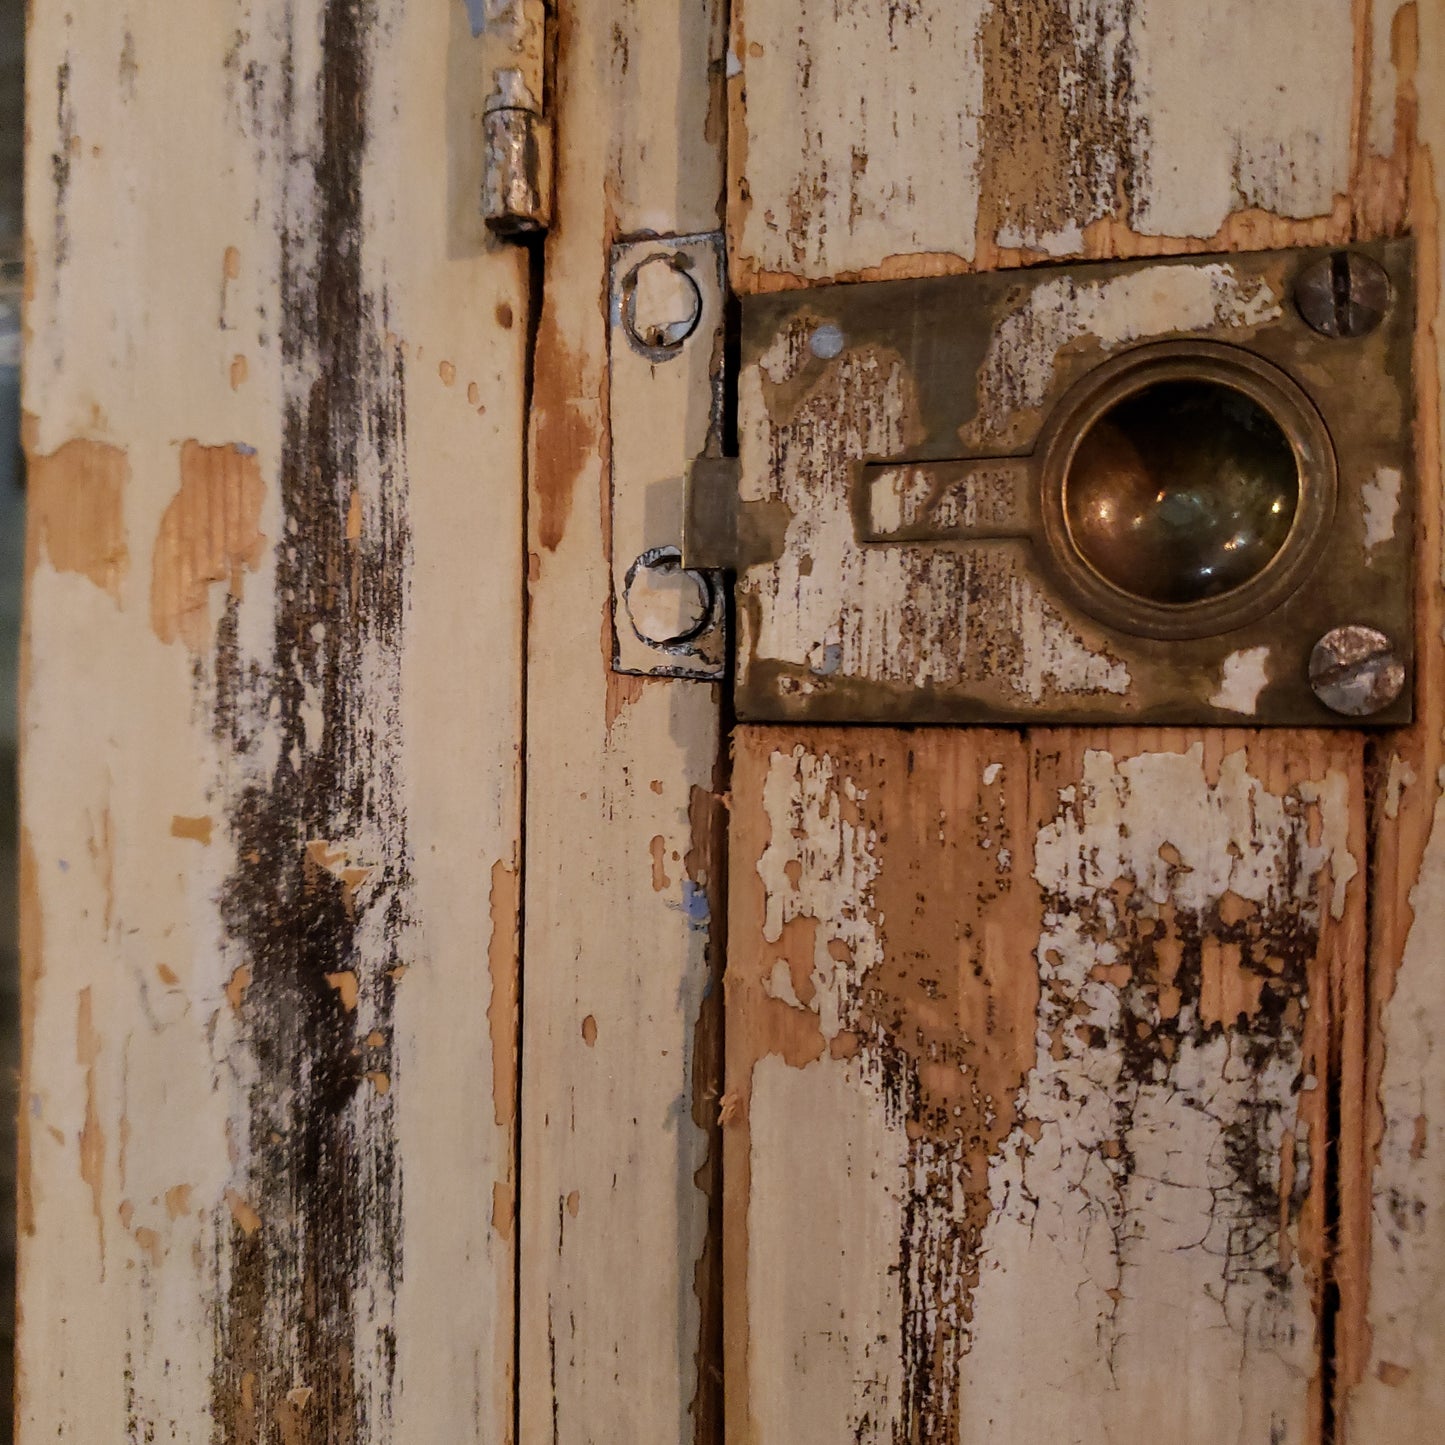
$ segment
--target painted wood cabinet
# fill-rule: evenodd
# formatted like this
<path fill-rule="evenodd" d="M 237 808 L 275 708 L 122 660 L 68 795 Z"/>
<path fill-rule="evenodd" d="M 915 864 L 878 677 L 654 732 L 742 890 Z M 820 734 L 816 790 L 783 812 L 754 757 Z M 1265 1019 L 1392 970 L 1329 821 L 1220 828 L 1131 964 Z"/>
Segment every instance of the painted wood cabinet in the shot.
<path fill-rule="evenodd" d="M 1445 1334 L 1445 974 L 1439 956 L 1445 887 L 1437 157 L 1445 144 L 1445 14 L 1434 0 L 964 0 L 559 0 L 547 17 L 556 198 L 550 232 L 527 245 L 490 237 L 480 219 L 487 37 L 515 0 L 229 0 L 213 6 L 73 0 L 33 7 L 28 56 L 26 431 L 29 533 L 23 750 L 24 1025 L 18 1439 L 96 1441 L 817 1445 L 1036 1441 L 1427 1445 L 1445 1430 L 1437 1361 Z M 1045 265 L 1415 237 L 1414 445 L 1418 477 L 1414 723 L 1392 730 L 737 725 L 721 684 L 617 669 L 615 576 L 673 523 L 635 494 L 615 428 L 677 429 L 611 395 L 613 249 L 620 241 L 723 233 L 734 294 Z M 757 421 L 743 394 L 723 402 L 723 432 Z"/>

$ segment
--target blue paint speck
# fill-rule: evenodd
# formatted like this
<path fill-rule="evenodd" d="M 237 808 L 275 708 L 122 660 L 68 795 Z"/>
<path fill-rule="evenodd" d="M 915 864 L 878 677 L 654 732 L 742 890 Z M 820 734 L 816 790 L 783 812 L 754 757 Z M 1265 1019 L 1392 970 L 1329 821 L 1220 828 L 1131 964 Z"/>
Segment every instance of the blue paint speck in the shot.
<path fill-rule="evenodd" d="M 691 880 L 684 880 L 682 887 L 682 910 L 687 918 L 690 927 L 696 930 L 704 930 L 710 925 L 710 909 L 706 891 Z"/>

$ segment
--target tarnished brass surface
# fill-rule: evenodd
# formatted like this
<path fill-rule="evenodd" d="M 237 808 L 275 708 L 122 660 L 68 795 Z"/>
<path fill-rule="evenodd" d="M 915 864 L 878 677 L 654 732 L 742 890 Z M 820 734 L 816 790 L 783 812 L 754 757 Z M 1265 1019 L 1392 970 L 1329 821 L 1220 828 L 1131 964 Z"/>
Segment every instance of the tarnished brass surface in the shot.
<path fill-rule="evenodd" d="M 1337 476 L 1334 446 L 1318 409 L 1280 368 L 1241 348 L 1205 341 L 1174 341 L 1131 349 L 1083 377 L 1049 416 L 1038 451 L 1042 529 L 1038 560 L 1064 595 L 1090 615 L 1127 634 L 1173 638 L 1219 637 L 1271 612 L 1296 589 L 1328 545 L 1336 514 Z"/>
<path fill-rule="evenodd" d="M 1407 682 L 1369 722 L 1395 724 L 1410 717 L 1413 676 L 1413 243 L 1406 240 L 1338 248 L 1160 259 L 825 287 L 744 299 L 742 337 L 743 392 L 762 407 L 768 446 L 742 462 L 748 507 L 784 507 L 793 521 L 768 550 L 737 557 L 740 650 L 735 696 L 738 716 L 755 721 L 1235 723 L 1340 726 L 1343 719 L 1316 696 L 1308 676 L 1311 648 L 1335 627 L 1367 627 L 1387 637 Z M 1009 577 L 1032 577 L 1052 613 L 1126 685 L 1025 690 L 1010 679 L 1030 638 L 1006 636 Z M 820 491 L 848 490 L 855 555 L 877 559 L 829 579 L 810 550 L 813 525 L 795 461 L 785 497 L 770 478 L 806 436 Z M 1323 272 L 1374 277 L 1371 325 L 1324 325 L 1301 314 L 1301 287 Z M 1134 285 L 1144 323 L 1104 339 L 1087 301 L 1112 284 Z M 811 609 L 805 661 L 780 650 L 792 588 Z M 858 452 L 859 419 L 893 409 L 900 444 Z M 1199 303 L 1224 276 L 1250 304 L 1201 320 Z M 859 604 L 859 590 L 892 584 L 886 617 Z M 940 602 L 937 577 L 974 577 L 954 603 Z M 1045 314 L 1045 343 L 1023 333 L 1020 316 Z M 900 579 L 921 578 L 917 602 L 896 595 Z M 817 620 L 821 598 L 839 611 L 832 629 Z M 1173 296 L 1190 297 L 1191 315 L 1170 316 Z M 1029 314 L 1029 297 L 1045 286 L 1048 307 Z M 1256 664 L 1257 686 L 1226 686 Z M 854 650 L 823 645 L 841 629 Z M 806 407 L 806 433 L 792 429 Z"/>
<path fill-rule="evenodd" d="M 1150 383 L 1113 404 L 1078 441 L 1064 484 L 1063 505 L 1068 534 L 1079 555 L 1106 582 L 1127 595 L 1150 603 L 1185 606 L 1233 591 L 1259 577 L 1281 551 L 1295 517 L 1299 495 L 1299 467 L 1287 436 L 1269 412 L 1247 395 L 1217 382 L 1177 380 Z"/>

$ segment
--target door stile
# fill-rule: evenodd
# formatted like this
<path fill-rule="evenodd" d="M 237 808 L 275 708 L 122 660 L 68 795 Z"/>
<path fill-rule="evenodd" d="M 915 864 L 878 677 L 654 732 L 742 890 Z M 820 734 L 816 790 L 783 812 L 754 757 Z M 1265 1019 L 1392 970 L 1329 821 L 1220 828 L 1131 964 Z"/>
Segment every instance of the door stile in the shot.
<path fill-rule="evenodd" d="M 1372 867 L 1366 1050 L 1359 1113 L 1345 1120 L 1341 1149 L 1347 1211 L 1342 1220 L 1342 1309 L 1339 1345 L 1337 1422 L 1341 1441 L 1424 1441 L 1440 1433 L 1445 1397 L 1432 1364 L 1444 1344 L 1445 1169 L 1438 1139 L 1445 1108 L 1445 1069 L 1437 1042 L 1445 1009 L 1438 955 L 1445 881 L 1442 871 L 1442 790 L 1445 786 L 1445 583 L 1442 579 L 1441 504 L 1442 266 L 1437 158 L 1445 152 L 1445 108 L 1440 101 L 1445 69 L 1445 28 L 1435 6 L 1401 7 L 1384 33 L 1400 77 L 1395 122 L 1410 163 L 1395 185 L 1407 204 L 1420 259 L 1415 371 L 1417 384 L 1416 447 L 1422 491 L 1419 513 L 1417 715 L 1413 727 L 1375 739 L 1372 754 Z"/>
<path fill-rule="evenodd" d="M 1109 33 L 1043 29 L 1042 6 L 920 7 L 908 15 L 805 3 L 795 16 L 746 2 L 735 6 L 729 218 L 735 285 L 747 292 L 1058 261 L 1349 243 L 1413 232 L 1422 249 L 1417 387 L 1433 428 L 1438 257 L 1422 185 L 1429 157 L 1413 147 L 1417 52 L 1423 76 L 1440 63 L 1434 22 L 1407 6 L 1278 7 L 1238 28 L 1212 7 L 1150 6 L 1148 17 L 1120 9 Z M 1313 861 L 1289 865 L 1318 928 L 1290 952 L 1305 978 L 1300 1017 L 1272 1047 L 1301 1061 L 1300 1079 L 1270 1083 L 1265 1102 L 1296 1136 L 1298 1160 L 1280 1168 L 1275 1263 L 1308 1346 L 1280 1363 L 1267 1335 L 1241 1346 L 1240 1399 L 1199 1397 L 1189 1426 L 1205 1440 L 1247 1426 L 1293 1442 L 1345 1437 L 1363 1374 L 1376 1438 L 1414 1438 L 1385 1423 L 1393 1399 L 1411 1410 L 1409 1430 L 1434 1429 L 1428 1371 L 1369 1351 L 1375 1316 L 1409 1348 L 1426 1351 L 1437 1327 L 1406 1281 L 1426 1271 L 1433 1209 L 1445 1186 L 1430 1158 L 1426 1113 L 1406 1107 L 1432 1088 L 1428 1028 L 1418 1016 L 1433 1005 L 1418 924 L 1397 1015 L 1406 1060 L 1390 1065 L 1382 1025 L 1414 893 L 1417 912 L 1437 891 L 1425 855 L 1438 752 L 1438 444 L 1420 442 L 1423 601 L 1415 728 L 1365 744 L 1362 734 L 1028 730 L 1034 846 L 1063 823 L 1092 767 L 1094 788 L 1172 772 L 1201 744 L 1203 793 L 1183 797 L 1175 824 L 1188 834 L 1213 806 L 1248 796 L 1277 799 Z M 821 1410 L 866 1378 L 876 1386 L 850 1422 L 862 1439 L 915 1438 L 921 1418 L 887 1382 L 914 1371 L 880 1334 L 867 1370 L 815 1357 L 831 1387 L 799 1377 L 789 1402 L 764 1373 L 781 1354 L 806 1375 L 812 1357 L 786 1329 L 839 1286 L 817 1241 L 785 1302 L 774 1279 L 765 1319 L 752 1292 L 765 1284 L 730 1256 L 728 1270 L 729 1439 L 808 1439 Z M 766 1218 L 752 1192 L 761 1165 L 775 1177 L 787 1150 L 809 1147 L 771 1105 L 772 1155 L 762 1155 L 746 1114 L 755 1060 L 811 1047 L 816 1014 L 785 945 L 741 901 L 802 784 L 764 796 L 762 766 L 738 773 L 733 794 L 732 959 L 752 970 L 756 953 L 785 952 L 792 997 L 766 1005 L 802 1011 L 782 1033 L 740 1000 L 757 980 L 730 982 L 727 1240 L 750 1248 Z M 1009 1379 L 1007 1293 L 1000 1282 L 969 1303 L 960 1405 L 994 1398 L 988 1362 Z M 1084 1438 L 1151 1439 L 1159 1421 L 1105 1381 L 1076 1388 L 1080 1416 L 1053 1423 Z M 743 729 L 739 747 L 814 766 L 835 748 L 835 728 Z M 1031 876 L 1051 896 L 1042 916 L 1086 907 L 1058 849 Z M 1025 1406 L 972 1421 L 989 1439 L 1033 1438 L 1042 1417 Z M 1048 1339 L 1018 1355 L 1020 1401 L 1048 1391 Z M 1160 1261 L 1137 1278 L 1135 1343 L 1171 1278 Z M 1165 1347 L 1135 1381 L 1209 1373 L 1208 1359 L 1167 1367 Z M 1246 1007 L 1224 1031 L 1265 1049 L 1262 1018 Z M 1129 910 L 1117 908 L 1098 943 L 1127 943 Z M 1389 1215 L 1404 1197 L 1416 1212 L 1403 1245 Z M 873 869 L 908 853 L 897 835 L 877 845 Z M 1206 926 L 1224 944 L 1253 921 L 1217 919 Z M 1127 1061 L 1128 1039 L 1106 1029 L 1098 1050 Z M 1387 1245 L 1397 1261 L 1381 1286 L 1367 1281 Z M 1283 927 L 1278 898 L 1258 914 L 1265 934 Z M 1374 1191 L 1374 1262 L 1366 1266 L 1368 1196 Z M 1397 1112 L 1375 1121 L 1377 1079 Z M 1109 848 L 1107 816 L 1098 813 L 1091 847 Z M 799 848 L 831 846 L 832 822 L 812 822 L 822 832 Z M 841 925 L 825 908 L 814 917 L 820 935 Z M 1383 1127 L 1386 1144 L 1372 1185 L 1374 1141 Z M 1206 1248 L 1193 1286 L 1209 1294 Z M 800 858 L 802 888 L 822 886 Z M 850 1107 L 833 1096 L 837 1129 Z M 1076 1354 L 1090 1355 L 1082 1321 Z M 970 735 L 952 733 L 962 758 Z M 1031 1088 L 1050 1072 L 1041 1058 Z"/>
<path fill-rule="evenodd" d="M 614 244 L 623 240 L 716 232 L 722 219 L 722 3 L 609 4 L 562 4 L 557 13 L 555 224 L 545 243 L 530 422 L 527 798 L 523 1021 L 519 1439 L 523 1442 L 715 1441 L 718 1437 L 717 1116 L 725 789 L 718 687 L 703 681 L 614 671 L 614 628 L 625 625 L 612 581 L 642 547 L 616 530 L 619 514 L 639 515 L 638 497 L 619 498 L 609 426 L 609 275 Z M 633 423 L 645 437 L 658 422 L 642 409 Z"/>
<path fill-rule="evenodd" d="M 507 884 L 518 867 L 525 264 L 485 241 L 476 206 L 482 171 L 480 53 L 463 6 L 310 0 L 243 7 L 39 6 L 30 20 L 26 397 L 30 516 L 23 782 L 26 833 L 19 1440 L 433 1440 L 500 1445 L 512 1424 L 512 1010 L 487 1006 L 513 993 L 517 934 Z"/>

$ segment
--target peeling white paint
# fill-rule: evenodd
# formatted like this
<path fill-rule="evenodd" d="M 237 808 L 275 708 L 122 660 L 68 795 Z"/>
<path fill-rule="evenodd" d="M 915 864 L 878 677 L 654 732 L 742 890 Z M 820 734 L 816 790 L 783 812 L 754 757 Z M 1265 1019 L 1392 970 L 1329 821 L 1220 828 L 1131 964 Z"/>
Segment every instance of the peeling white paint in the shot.
<path fill-rule="evenodd" d="M 1030 1071 L 1017 1098 L 993 1102 L 1020 1122 L 986 1158 L 990 1214 L 983 1228 L 977 1285 L 962 1255 L 983 1160 L 920 1132 L 864 1042 L 858 1054 L 798 1064 L 767 1052 L 752 1066 L 747 1219 L 748 1403 L 760 1441 L 848 1439 L 890 1445 L 921 1407 L 899 1393 L 926 1376 L 934 1410 L 957 1420 L 958 1440 L 1059 1440 L 1098 1445 L 1156 1438 L 1162 1423 L 1184 1445 L 1269 1439 L 1304 1442 L 1318 1357 L 1312 1282 L 1303 1254 L 1301 1203 L 1312 1188 L 1305 1022 L 1307 939 L 1330 903 L 1321 893 L 1326 866 L 1338 883 L 1353 862 L 1342 849 L 1347 779 L 1334 773 L 1276 792 L 1253 773 L 1245 750 L 1224 756 L 1212 781 L 1201 744 L 1185 752 L 1123 758 L 1092 750 L 1035 836 L 1033 873 L 1046 898 L 1035 955 L 1041 983 Z M 888 920 L 878 909 L 890 864 L 916 868 L 920 854 L 871 825 L 874 801 L 837 757 L 800 746 L 771 749 L 761 784 L 767 843 L 760 858 L 763 942 L 776 945 L 799 919 L 815 924 L 810 985 L 829 997 L 790 1004 L 816 1013 L 826 1038 L 869 1026 L 859 1005 L 882 958 Z M 1260 953 L 1292 949 L 1294 1009 L 1255 1016 L 1208 992 L 1198 952 L 1188 981 L 1164 971 L 1167 941 L 1204 949 L 1224 898 L 1261 919 Z M 764 980 L 764 996 L 786 1001 L 803 960 L 793 953 Z M 926 1301 L 935 1353 L 915 1356 L 908 1299 Z M 1169 1043 L 1150 1054 L 1133 1047 L 1144 1025 Z M 1005 764 L 979 766 L 983 787 L 999 783 Z M 959 1277 L 930 1273 L 942 1258 L 959 1266 Z M 1019 1389 L 1018 1360 L 1027 1355 L 1030 1389 Z M 945 886 L 941 875 L 921 872 L 920 887 Z M 933 967 L 962 966 L 946 952 Z"/>
<path fill-rule="evenodd" d="M 1394 155 L 1398 84 L 1394 31 L 1400 14 L 1409 4 L 1411 0 L 1373 0 L 1370 9 L 1371 41 L 1370 54 L 1368 139 L 1370 151 L 1376 156 L 1389 157 Z"/>
<path fill-rule="evenodd" d="M 1384 807 L 1385 816 L 1391 820 L 1397 819 L 1402 798 L 1406 790 L 1417 781 L 1417 776 L 1407 761 L 1403 759 L 1399 753 L 1392 750 L 1387 773 Z"/>
<path fill-rule="evenodd" d="M 1100 134 L 1046 150 L 1042 160 L 1005 174 L 1004 195 L 982 195 L 985 149 L 1008 145 L 1014 129 L 1038 123 L 1027 96 L 1004 100 L 1004 114 L 989 114 L 991 80 L 1008 90 L 1008 53 L 991 56 L 984 41 L 997 10 L 983 1 L 918 0 L 885 7 L 859 0 L 810 0 L 789 7 L 752 0 L 736 7 L 739 44 L 761 44 L 762 55 L 749 52 L 739 165 L 734 203 L 741 266 L 814 278 L 834 276 L 917 256 L 973 259 L 981 217 L 1001 215 L 994 242 L 1060 257 L 1084 251 L 1088 223 L 1113 216 L 1147 236 L 1212 238 L 1234 213 L 1251 208 L 1299 219 L 1329 215 L 1351 182 L 1352 7 L 1344 1 L 1182 6 L 1175 0 L 1070 0 L 1055 34 L 1025 31 L 1056 57 L 1058 94 L 1040 98 L 1046 106 L 1102 110 Z M 1385 0 L 1374 12 L 1368 126 L 1373 151 L 1388 154 L 1396 100 L 1389 27 L 1400 0 Z M 1039 195 L 1056 197 L 1057 223 L 1009 219 L 1019 206 L 1027 217 Z"/>
<path fill-rule="evenodd" d="M 966 440 L 979 446 L 1006 433 L 1019 414 L 1038 410 L 1053 385 L 1060 352 L 1070 344 L 1093 342 L 1105 347 L 1163 334 L 1225 328 L 1247 331 L 1281 315 L 1281 300 L 1265 278 L 1241 279 L 1227 262 L 1204 265 L 1161 265 L 1102 280 L 1061 277 L 1030 288 L 1017 308 L 997 324 L 977 380 L 979 411 Z"/>
<path fill-rule="evenodd" d="M 1269 681 L 1270 647 L 1264 645 L 1246 649 L 1238 650 L 1228 655 L 1223 661 L 1219 686 L 1209 700 L 1211 706 L 1250 716 L 1256 712 L 1258 697 Z"/>
<path fill-rule="evenodd" d="M 1382 467 L 1360 488 L 1364 512 L 1364 542 L 1367 554 L 1372 554 L 1381 544 L 1392 540 L 1395 535 L 1401 495 L 1402 473 L 1398 468 Z"/>
<path fill-rule="evenodd" d="M 1304 801 L 1318 805 L 1321 827 L 1321 843 L 1328 856 L 1332 883 L 1330 913 L 1337 920 L 1343 917 L 1347 887 L 1359 872 L 1359 863 L 1349 848 L 1350 810 L 1349 795 L 1351 783 L 1343 772 L 1332 771 L 1322 781 L 1301 783 L 1297 792 Z"/>
<path fill-rule="evenodd" d="M 1142 172 L 1130 218 L 1135 228 L 1146 235 L 1204 237 L 1215 235 L 1232 211 L 1253 207 L 1281 216 L 1302 218 L 1326 215 L 1349 187 L 1353 38 L 1352 8 L 1348 0 L 1260 5 L 1232 3 L 1181 6 L 1172 0 L 1140 0 L 1130 26 L 1135 41 L 1136 163 Z"/>
<path fill-rule="evenodd" d="M 1145 1078 L 1131 1072 L 1119 1043 L 1096 1047 L 1091 1030 L 1114 1042 L 1139 1014 L 1120 986 L 1098 975 L 1122 962 L 1115 941 L 1125 929 L 1115 880 L 1131 882 L 1130 906 L 1147 919 L 1166 906 L 1200 916 L 1227 892 L 1270 908 L 1291 897 L 1310 914 L 1312 882 L 1328 850 L 1309 845 L 1305 812 L 1251 777 L 1242 751 L 1224 758 L 1217 783 L 1208 782 L 1198 745 L 1185 754 L 1147 754 L 1117 762 L 1106 752 L 1087 753 L 1081 784 L 1061 792 L 1059 814 L 1037 834 L 1034 875 L 1056 901 L 1045 913 L 1037 954 L 1042 979 L 1037 1059 L 1018 1107 L 1022 1122 L 989 1165 L 992 1204 L 961 1387 L 960 1439 L 1018 1438 L 1105 1445 L 1156 1438 L 1163 1422 L 1180 1445 L 1218 1445 L 1219 1440 L 1304 1440 L 1310 1380 L 1316 1367 L 1310 1283 L 1297 1257 L 1284 1259 L 1271 1236 L 1242 1233 L 1251 1209 L 1225 1143 L 1243 1118 L 1252 1121 L 1249 1149 L 1266 1190 L 1281 1188 L 1280 1163 L 1292 1137 L 1297 1190 L 1308 1180 L 1308 1161 L 1294 1093 L 1303 1057 L 1299 1032 L 1285 1034 L 1262 1066 L 1235 1030 L 1202 1031 L 1187 1000 L 1177 1018 L 1177 1051 Z M 1017 1361 L 1027 1357 L 1029 1390 L 1018 1389 Z"/>
<path fill-rule="evenodd" d="M 1374 1175 L 1369 1304 L 1370 1354 L 1365 1378 L 1349 1393 L 1347 1418 L 1352 1439 L 1364 1441 L 1404 1438 L 1397 1431 L 1402 1419 L 1414 1429 L 1445 1418 L 1445 1375 L 1438 1366 L 1445 1350 L 1445 1214 L 1445 1148 L 1441 1147 L 1441 1121 L 1445 1119 L 1445 1058 L 1439 1045 L 1441 1022 L 1445 1017 L 1445 970 L 1440 967 L 1440 941 L 1445 935 L 1445 796 L 1437 793 L 1423 862 L 1409 897 L 1413 917 L 1400 959 L 1393 995 L 1385 1004 L 1380 1027 L 1384 1064 L 1378 1098 L 1383 1128 Z"/>
<path fill-rule="evenodd" d="M 786 925 L 801 917 L 824 921 L 828 927 L 817 929 L 810 982 L 814 993 L 806 1006 L 798 998 L 789 975 L 786 987 L 774 969 L 773 996 L 817 1013 L 822 1037 L 830 1042 L 851 1023 L 861 981 L 883 958 L 870 896 L 878 871 L 875 833 L 857 824 L 857 805 L 865 796 L 827 753 L 817 754 L 799 744 L 789 752 L 775 752 L 770 758 L 762 803 L 772 825 L 770 842 L 755 865 L 768 901 L 762 932 L 767 943 L 778 943 Z M 842 944 L 848 958 L 841 963 L 829 949 L 830 942 Z"/>
<path fill-rule="evenodd" d="M 821 275 L 877 264 L 887 254 L 946 251 L 972 260 L 979 198 L 976 176 L 983 80 L 977 41 L 988 7 L 979 3 L 902 8 L 868 3 L 801 0 L 788 6 L 753 0 L 739 17 L 740 44 L 747 44 L 747 113 L 760 119 L 739 149 L 738 185 L 752 199 L 730 207 L 741 236 L 741 255 L 762 269 Z M 868 81 L 860 81 L 860 57 L 868 57 Z M 919 164 L 923 158 L 943 158 L 947 165 Z"/>

